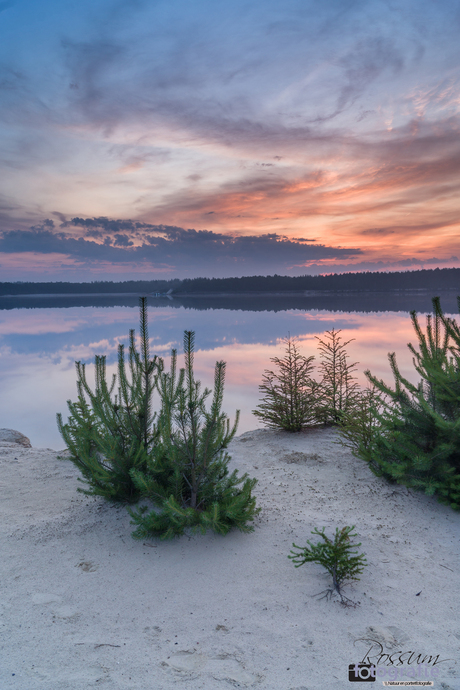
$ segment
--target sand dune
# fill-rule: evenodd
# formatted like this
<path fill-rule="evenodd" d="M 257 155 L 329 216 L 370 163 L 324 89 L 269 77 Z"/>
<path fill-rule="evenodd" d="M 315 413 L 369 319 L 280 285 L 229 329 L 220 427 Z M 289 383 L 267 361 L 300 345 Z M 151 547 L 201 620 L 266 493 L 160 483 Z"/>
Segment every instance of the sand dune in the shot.
<path fill-rule="evenodd" d="M 77 493 L 78 474 L 73 465 L 51 449 L 27 448 L 10 441 L 0 442 L 2 610 L 0 688 L 7 690 L 82 690 L 99 687 L 135 690 L 258 688 L 270 690 L 312 690 L 353 688 L 348 679 L 348 666 L 380 652 L 390 654 L 396 665 L 399 652 L 407 667 L 429 676 L 432 668 L 439 671 L 433 687 L 460 690 L 460 626 L 459 607 L 460 515 L 425 495 L 387 484 L 337 443 L 334 430 L 308 431 L 298 434 L 259 430 L 243 434 L 231 443 L 232 465 L 260 480 L 255 490 L 261 510 L 254 533 L 187 537 L 171 542 L 133 540 L 127 510 Z M 312 597 L 329 585 L 329 576 L 315 563 L 296 569 L 287 557 L 293 541 L 305 545 L 314 526 L 323 527 L 332 535 L 336 526 L 354 525 L 369 563 L 360 579 L 346 594 L 360 604 L 356 609 L 342 607 L 338 601 Z M 376 679 L 378 685 L 392 677 L 388 674 Z"/>

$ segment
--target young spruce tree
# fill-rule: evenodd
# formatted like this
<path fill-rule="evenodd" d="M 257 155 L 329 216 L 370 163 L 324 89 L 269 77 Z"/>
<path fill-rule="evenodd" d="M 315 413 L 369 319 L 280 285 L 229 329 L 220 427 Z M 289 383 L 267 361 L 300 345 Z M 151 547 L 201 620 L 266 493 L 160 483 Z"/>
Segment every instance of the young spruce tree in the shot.
<path fill-rule="evenodd" d="M 354 606 L 358 605 L 343 595 L 343 587 L 350 582 L 358 580 L 367 562 L 364 554 L 358 554 L 357 549 L 362 543 L 352 543 L 350 538 L 357 535 L 353 532 L 354 526 L 347 526 L 341 529 L 337 528 L 333 539 L 329 538 L 325 533 L 325 528 L 319 531 L 316 527 L 312 533 L 321 537 L 322 541 L 315 544 L 307 540 L 308 547 L 299 547 L 293 543 L 293 547 L 299 551 L 291 551 L 289 557 L 297 568 L 308 562 L 318 563 L 324 567 L 331 576 L 333 581 L 333 587 L 321 592 L 326 597 L 331 597 L 334 591 L 339 595 L 343 606 Z"/>
<path fill-rule="evenodd" d="M 290 336 L 282 340 L 285 344 L 285 354 L 283 358 L 276 357 L 269 359 L 277 366 L 277 371 L 265 370 L 259 390 L 264 396 L 253 414 L 260 419 L 266 426 L 293 432 L 299 432 L 305 427 L 315 423 L 315 407 L 317 384 L 312 377 L 314 356 L 306 357 L 300 354 L 295 339 Z"/>
<path fill-rule="evenodd" d="M 342 342 L 341 331 L 333 329 L 330 331 L 326 331 L 324 339 L 317 337 L 321 362 L 319 368 L 322 377 L 319 387 L 317 398 L 317 408 L 316 415 L 319 422 L 328 425 L 341 425 L 345 414 L 353 414 L 359 397 L 359 387 L 353 374 L 356 369 L 356 363 L 349 363 L 346 347 L 352 340 Z"/>

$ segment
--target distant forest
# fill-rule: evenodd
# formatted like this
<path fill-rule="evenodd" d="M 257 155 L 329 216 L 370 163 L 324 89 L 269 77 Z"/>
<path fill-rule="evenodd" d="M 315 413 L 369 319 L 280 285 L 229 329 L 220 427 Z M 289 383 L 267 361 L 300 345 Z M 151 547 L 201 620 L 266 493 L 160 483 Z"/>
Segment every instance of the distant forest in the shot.
<path fill-rule="evenodd" d="M 351 291 L 369 291 L 386 292 L 394 290 L 426 289 L 430 291 L 437 290 L 455 289 L 460 290 L 460 268 L 446 268 L 426 270 L 397 272 L 368 272 L 292 277 L 275 275 L 266 277 L 262 276 L 235 278 L 200 278 L 183 280 L 180 286 L 175 292 L 186 294 L 198 293 L 202 294 L 219 293 L 277 292 L 332 291 L 336 292 Z"/>
<path fill-rule="evenodd" d="M 391 272 L 369 272 L 293 277 L 275 275 L 271 276 L 256 276 L 237 278 L 206 278 L 141 281 L 128 281 L 120 282 L 102 281 L 86 283 L 44 282 L 0 282 L 0 296 L 12 295 L 65 294 L 73 295 L 96 294 L 146 294 L 157 293 L 164 294 L 169 291 L 178 295 L 199 295 L 257 293 L 316 292 L 328 291 L 335 292 L 390 292 L 396 290 L 427 290 L 433 295 L 439 290 L 456 290 L 460 293 L 460 268 Z"/>
<path fill-rule="evenodd" d="M 158 292 L 161 293 L 176 289 L 183 283 L 178 278 L 173 280 L 131 281 L 118 282 L 106 281 L 98 281 L 85 283 L 55 282 L 0 282 L 0 296 L 13 295 L 46 295 L 67 294 L 72 295 L 95 294 L 116 294 L 120 293 L 127 294 L 146 294 Z"/>

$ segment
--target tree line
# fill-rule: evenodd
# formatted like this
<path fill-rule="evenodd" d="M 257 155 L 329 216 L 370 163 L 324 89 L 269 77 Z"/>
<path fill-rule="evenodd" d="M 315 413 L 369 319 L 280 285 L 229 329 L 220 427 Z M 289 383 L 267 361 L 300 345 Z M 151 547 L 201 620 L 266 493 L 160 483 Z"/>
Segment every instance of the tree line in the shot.
<path fill-rule="evenodd" d="M 177 292 L 189 294 L 196 293 L 236 293 L 259 292 L 341 291 L 383 291 L 417 289 L 422 289 L 431 291 L 460 288 L 460 268 L 437 268 L 414 271 L 388 272 L 369 272 L 336 274 L 313 276 L 307 275 L 295 277 L 275 275 L 271 276 L 255 276 L 236 278 L 199 278 L 183 280 Z"/>
<path fill-rule="evenodd" d="M 170 280 L 151 280 L 114 282 L 110 281 L 76 282 L 0 282 L 0 296 L 4 295 L 67 294 L 71 295 L 80 294 L 103 294 L 124 293 L 128 294 L 137 293 L 145 294 L 157 292 L 161 293 L 176 289 L 180 286 L 182 281 L 178 279 Z"/>
<path fill-rule="evenodd" d="M 460 289 L 460 268 L 437 268 L 414 271 L 345 273 L 315 276 L 305 275 L 296 277 L 275 275 L 271 276 L 249 276 L 238 278 L 200 278 L 186 279 L 125 281 L 121 282 L 105 281 L 98 281 L 82 283 L 60 282 L 0 282 L 0 295 L 63 294 L 95 294 L 132 293 L 143 294 L 172 292 L 179 295 L 212 294 L 224 293 L 233 294 L 241 294 L 250 292 L 271 293 L 318 291 L 345 292 L 387 292 L 397 290 L 426 290 L 434 293 L 439 290 Z"/>

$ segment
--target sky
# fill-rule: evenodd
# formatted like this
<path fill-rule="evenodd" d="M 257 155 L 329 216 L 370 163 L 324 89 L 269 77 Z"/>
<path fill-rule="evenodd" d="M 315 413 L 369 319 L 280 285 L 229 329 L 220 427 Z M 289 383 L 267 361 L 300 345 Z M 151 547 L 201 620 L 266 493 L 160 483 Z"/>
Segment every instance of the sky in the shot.
<path fill-rule="evenodd" d="M 457 1 L 397 0 L 192 0 L 0 0 L 0 280 L 116 280 L 280 274 L 295 275 L 368 270 L 398 270 L 460 266 L 460 7 Z"/>

